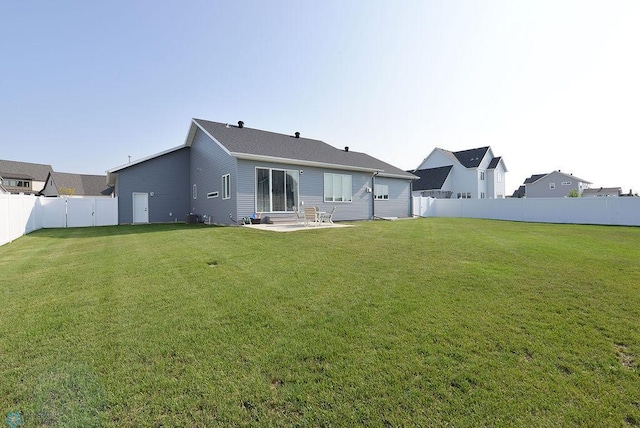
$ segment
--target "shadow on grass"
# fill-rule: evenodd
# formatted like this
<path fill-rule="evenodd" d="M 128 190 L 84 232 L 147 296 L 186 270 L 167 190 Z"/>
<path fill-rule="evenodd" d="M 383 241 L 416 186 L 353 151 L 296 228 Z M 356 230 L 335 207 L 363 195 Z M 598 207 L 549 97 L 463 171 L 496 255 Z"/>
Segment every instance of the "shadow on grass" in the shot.
<path fill-rule="evenodd" d="M 123 225 L 113 226 L 101 226 L 91 227 L 40 229 L 29 234 L 29 236 L 40 238 L 89 238 L 115 236 L 130 235 L 136 235 L 148 233 L 158 233 L 174 231 L 212 228 L 229 227 L 227 226 L 219 226 L 200 224 L 168 223 L 164 224 Z"/>

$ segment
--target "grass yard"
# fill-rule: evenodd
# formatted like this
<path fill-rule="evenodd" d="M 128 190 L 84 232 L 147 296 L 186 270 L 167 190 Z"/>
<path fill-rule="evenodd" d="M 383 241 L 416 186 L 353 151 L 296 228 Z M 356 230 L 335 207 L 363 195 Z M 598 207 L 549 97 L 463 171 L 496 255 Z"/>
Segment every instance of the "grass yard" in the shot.
<path fill-rule="evenodd" d="M 640 426 L 640 228 L 513 223 L 481 220 L 432 218 L 407 221 L 358 223 L 354 227 L 285 233 L 198 225 L 160 225 L 41 230 L 0 248 L 0 418 L 18 411 L 24 427 L 219 426 L 361 425 L 374 426 Z"/>

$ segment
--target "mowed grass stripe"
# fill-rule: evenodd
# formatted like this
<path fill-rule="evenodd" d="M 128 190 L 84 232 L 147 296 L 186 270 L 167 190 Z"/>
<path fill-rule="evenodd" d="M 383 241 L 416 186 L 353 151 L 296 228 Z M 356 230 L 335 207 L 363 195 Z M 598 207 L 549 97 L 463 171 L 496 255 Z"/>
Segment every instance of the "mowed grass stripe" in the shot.
<path fill-rule="evenodd" d="M 282 234 L 256 230 L 185 225 L 126 226 L 38 231 L 0 248 L 0 344 L 0 412 L 20 411 L 27 426 L 121 426 L 330 425 L 363 424 L 375 426 L 435 425 L 548 426 L 567 425 L 614 426 L 640 424 L 640 390 L 637 361 L 640 349 L 640 232 L 639 228 L 536 224 L 460 219 L 422 219 L 409 221 L 357 223 L 355 227 Z"/>

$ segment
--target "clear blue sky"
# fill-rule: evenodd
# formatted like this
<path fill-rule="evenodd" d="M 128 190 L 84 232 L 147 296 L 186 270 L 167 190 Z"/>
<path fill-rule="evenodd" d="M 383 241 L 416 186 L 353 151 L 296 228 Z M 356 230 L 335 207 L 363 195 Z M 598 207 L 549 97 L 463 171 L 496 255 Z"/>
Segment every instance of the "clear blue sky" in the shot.
<path fill-rule="evenodd" d="M 65 1 L 22 1 L 1 2 L 0 8 L 0 159 L 52 164 L 56 171 L 99 174 L 112 167 L 183 144 L 192 117 L 234 123 L 243 119 L 245 126 L 321 139 L 335 146 L 365 152 L 404 169 L 415 168 L 436 146 L 454 151 L 489 145 L 508 165 L 507 192 L 513 191 L 528 175 L 560 169 L 592 182 L 594 186 L 618 186 L 640 190 L 640 1 L 606 0 L 368 1 Z"/>

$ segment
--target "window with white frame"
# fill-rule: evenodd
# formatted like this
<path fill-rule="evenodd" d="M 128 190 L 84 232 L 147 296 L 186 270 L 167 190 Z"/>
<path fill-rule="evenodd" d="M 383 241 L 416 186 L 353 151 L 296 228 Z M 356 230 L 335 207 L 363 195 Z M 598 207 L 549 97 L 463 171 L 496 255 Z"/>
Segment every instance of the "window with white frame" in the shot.
<path fill-rule="evenodd" d="M 457 193 L 457 198 L 460 199 L 471 199 L 471 193 L 469 192 L 463 192 L 461 193 Z"/>
<path fill-rule="evenodd" d="M 374 199 L 379 200 L 389 200 L 389 185 L 375 184 L 375 188 Z"/>
<path fill-rule="evenodd" d="M 227 174 L 222 176 L 222 198 L 225 199 L 229 199 L 231 198 L 230 179 L 230 174 Z"/>
<path fill-rule="evenodd" d="M 483 199 L 485 198 L 485 193 L 483 192 L 481 192 L 481 194 L 480 198 Z"/>
<path fill-rule="evenodd" d="M 324 176 L 324 202 L 352 202 L 352 175 L 343 174 L 325 173 Z"/>
<path fill-rule="evenodd" d="M 480 171 L 480 180 L 483 181 L 485 180 L 485 171 Z"/>
<path fill-rule="evenodd" d="M 192 189 L 192 195 L 193 199 L 197 199 L 197 185 L 195 184 L 193 184 Z"/>
<path fill-rule="evenodd" d="M 256 212 L 293 212 L 298 205 L 299 191 L 299 170 L 287 170 L 267 168 L 256 168 Z"/>
<path fill-rule="evenodd" d="M 564 186 L 568 186 L 572 185 L 572 182 L 570 181 L 565 181 L 561 183 Z"/>
<path fill-rule="evenodd" d="M 550 190 L 554 190 L 556 188 L 555 183 L 556 182 L 553 182 L 549 183 L 549 188 Z"/>
<path fill-rule="evenodd" d="M 498 171 L 497 174 L 497 182 L 501 183 L 503 179 L 503 175 L 502 172 Z"/>

